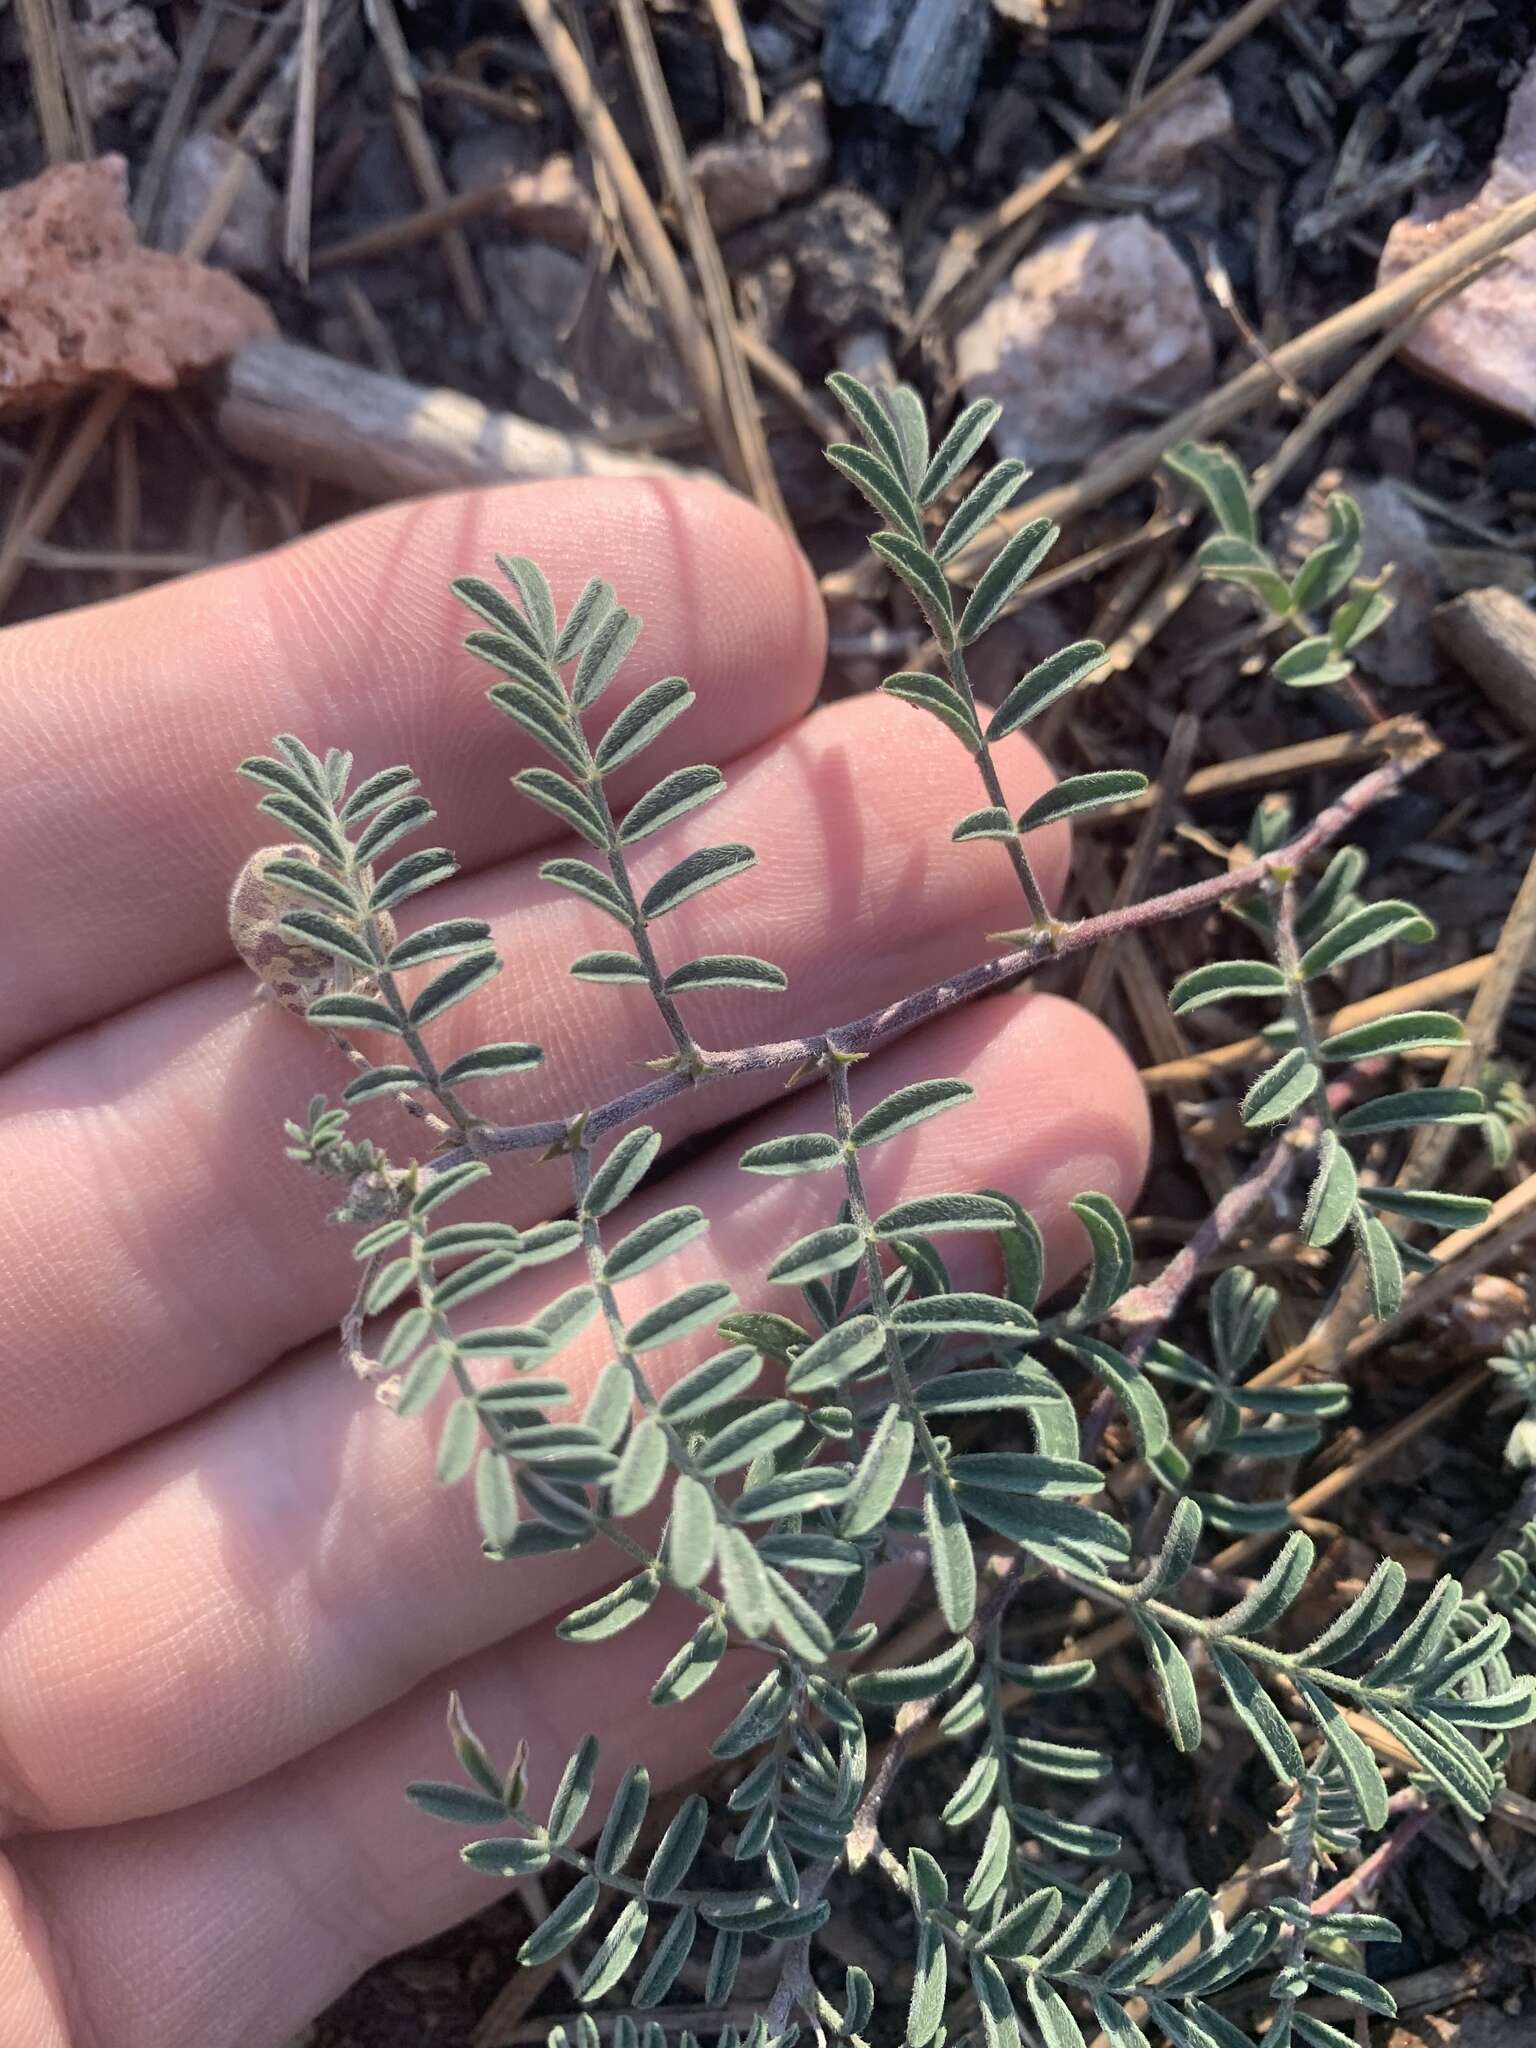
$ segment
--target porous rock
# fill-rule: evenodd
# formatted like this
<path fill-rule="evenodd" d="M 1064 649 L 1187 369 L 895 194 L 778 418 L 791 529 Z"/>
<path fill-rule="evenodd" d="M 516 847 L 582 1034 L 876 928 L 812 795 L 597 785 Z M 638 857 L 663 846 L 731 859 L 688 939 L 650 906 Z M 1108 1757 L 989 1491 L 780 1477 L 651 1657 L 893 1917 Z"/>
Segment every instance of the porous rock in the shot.
<path fill-rule="evenodd" d="M 1500 260 L 1423 320 L 1404 341 L 1400 357 L 1474 398 L 1536 424 L 1536 239 L 1527 234 L 1504 251 Z M 1532 60 L 1510 100 L 1501 144 L 1483 189 L 1463 203 L 1415 212 L 1396 221 L 1387 238 L 1378 273 L 1383 284 L 1482 224 L 1512 202 L 1536 192 L 1536 60 Z"/>
<path fill-rule="evenodd" d="M 1307 555 L 1328 538 L 1326 501 L 1334 492 L 1345 491 L 1359 502 L 1363 523 L 1360 577 L 1375 577 L 1390 565 L 1392 573 L 1386 587 L 1395 607 L 1384 625 L 1359 646 L 1354 655 L 1361 669 L 1386 684 L 1422 688 L 1435 680 L 1439 666 L 1429 629 L 1431 616 L 1441 593 L 1438 557 L 1424 520 L 1400 487 L 1389 479 L 1362 481 L 1331 469 L 1318 475 L 1299 507 L 1281 522 L 1281 555 L 1293 573 Z"/>
<path fill-rule="evenodd" d="M 133 0 L 92 0 L 85 19 L 74 24 L 75 47 L 87 110 L 94 120 L 130 109 L 148 98 L 165 93 L 177 74 L 177 58 L 160 35 L 152 9 Z"/>
<path fill-rule="evenodd" d="M 166 249 L 182 248 L 235 158 L 243 159 L 240 179 L 229 215 L 209 251 L 209 261 L 248 275 L 261 276 L 273 271 L 278 263 L 280 202 L 277 194 L 255 161 L 232 143 L 212 133 L 195 132 L 182 139 L 171 158 L 157 238 Z"/>
<path fill-rule="evenodd" d="M 907 311 L 901 248 L 887 213 L 864 193 L 850 186 L 835 186 L 812 202 L 746 228 L 731 241 L 730 262 L 733 275 L 754 274 L 767 264 L 786 258 L 794 273 L 794 337 L 798 350 L 836 349 L 849 335 L 901 324 Z"/>
<path fill-rule="evenodd" d="M 594 278 L 589 265 L 566 251 L 536 240 L 486 246 L 482 265 L 509 354 L 523 373 L 517 391 L 518 409 L 531 420 L 566 431 L 609 428 L 677 410 L 688 397 L 673 351 L 659 345 L 653 319 L 619 280 Z"/>
<path fill-rule="evenodd" d="M 277 331 L 267 306 L 229 274 L 138 243 L 126 209 L 126 165 L 115 155 L 52 167 L 32 181 L 0 194 L 0 414 L 26 411 L 113 376 L 161 390 L 223 359 L 247 342 Z"/>
<path fill-rule="evenodd" d="M 993 436 L 1001 451 L 1037 463 L 1080 462 L 1136 420 L 1136 401 L 1183 403 L 1209 387 L 1213 368 L 1212 341 L 1193 278 L 1166 236 L 1137 214 L 1084 222 L 1050 238 L 1021 261 L 977 316 L 956 338 L 956 364 L 968 400 L 989 396 L 1002 404 L 1005 416 Z"/>
<path fill-rule="evenodd" d="M 781 96 L 768 111 L 761 125 L 707 144 L 693 155 L 692 168 L 716 233 L 726 234 L 776 211 L 782 204 L 813 192 L 822 180 L 831 153 L 821 81 L 810 78 Z"/>

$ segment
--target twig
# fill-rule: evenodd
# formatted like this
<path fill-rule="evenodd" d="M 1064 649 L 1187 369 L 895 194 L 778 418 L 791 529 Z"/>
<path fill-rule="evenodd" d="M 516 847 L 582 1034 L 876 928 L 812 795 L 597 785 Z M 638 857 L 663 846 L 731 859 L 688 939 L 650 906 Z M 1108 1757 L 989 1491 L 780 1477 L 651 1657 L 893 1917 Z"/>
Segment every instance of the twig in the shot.
<path fill-rule="evenodd" d="M 1198 1229 L 1162 1270 L 1157 1279 L 1122 1296 L 1115 1309 L 1117 1319 L 1132 1332 L 1122 1349 L 1127 1361 L 1139 1367 L 1193 1284 L 1206 1262 L 1231 1242 L 1256 1212 L 1282 1189 L 1303 1157 L 1316 1145 L 1317 1127 L 1304 1125 L 1283 1133 L 1254 1168 L 1222 1197 Z M 1109 1403 L 1113 1407 L 1116 1397 L 1110 1392 Z"/>
<path fill-rule="evenodd" d="M 282 45 L 298 24 L 303 0 L 284 0 L 284 4 L 265 20 L 259 33 L 218 92 L 202 111 L 198 125 L 203 131 L 218 133 L 233 121 L 272 66 Z"/>
<path fill-rule="evenodd" d="M 501 174 L 478 185 L 322 247 L 313 254 L 312 267 L 316 274 L 344 265 L 360 263 L 392 254 L 493 212 L 513 226 L 537 216 L 546 230 L 541 239 L 553 239 L 543 218 L 549 211 L 548 197 L 536 190 L 537 174 Z"/>
<path fill-rule="evenodd" d="M 419 87 L 392 0 L 364 0 L 364 9 L 389 76 L 396 131 L 419 192 L 426 204 L 436 206 L 448 198 L 448 188 L 421 111 Z M 465 317 L 475 327 L 483 325 L 490 313 L 467 239 L 457 227 L 445 230 L 440 238 L 448 271 Z"/>
<path fill-rule="evenodd" d="M 1386 203 L 1414 190 L 1435 170 L 1443 153 L 1440 141 L 1432 136 L 1416 150 L 1380 168 L 1377 172 L 1304 213 L 1296 222 L 1291 235 L 1297 247 L 1322 240 Z"/>
<path fill-rule="evenodd" d="M 1421 1793 L 1409 1791 L 1412 1804 L 1397 1826 L 1349 1875 L 1313 1901 L 1310 1909 L 1314 1917 L 1321 1918 L 1347 1907 L 1362 1891 L 1375 1891 L 1387 1873 L 1427 1825 L 1432 1816 L 1431 1806 Z"/>
<path fill-rule="evenodd" d="M 1143 99 L 1147 85 L 1172 19 L 1178 0 L 1156 0 L 1131 79 L 1127 87 L 1122 118 L 1133 114 Z"/>
<path fill-rule="evenodd" d="M 735 328 L 737 343 L 744 358 L 763 386 L 799 416 L 819 442 L 838 441 L 843 435 L 842 423 L 829 407 L 825 406 L 806 385 L 793 365 L 749 328 L 738 324 Z"/>
<path fill-rule="evenodd" d="M 130 589 L 138 578 L 187 575 L 211 566 L 216 558 L 206 553 L 189 550 L 150 551 L 127 548 L 74 548 L 38 540 L 25 543 L 22 552 L 28 565 L 45 573 L 109 573 Z"/>
<path fill-rule="evenodd" d="M 298 84 L 288 161 L 288 177 L 285 201 L 284 263 L 303 282 L 308 283 L 321 22 L 324 0 L 303 0 L 298 56 Z"/>
<path fill-rule="evenodd" d="M 1217 1200 L 1204 1222 L 1153 1281 L 1128 1292 L 1115 1306 L 1114 1314 L 1132 1334 L 1120 1348 L 1128 1364 L 1138 1370 L 1198 1277 L 1205 1263 L 1229 1244 L 1252 1218 L 1287 1182 L 1302 1157 L 1317 1144 L 1318 1125 L 1310 1119 L 1277 1140 L 1255 1168 Z M 1082 1456 L 1093 1457 L 1119 1404 L 1115 1391 L 1105 1386 L 1094 1399 L 1081 1428 Z"/>
<path fill-rule="evenodd" d="M 229 445 L 253 459 L 343 485 L 375 500 L 508 480 L 581 476 L 679 475 L 679 469 L 655 456 L 611 450 L 595 439 L 567 435 L 512 414 L 492 412 L 466 394 L 445 388 L 433 390 L 276 338 L 250 344 L 230 361 L 216 423 Z"/>
<path fill-rule="evenodd" d="M 68 501 L 112 427 L 129 394 L 129 385 L 116 379 L 100 388 L 84 411 L 33 498 L 0 545 L 0 608 L 5 607 L 26 567 L 26 550 L 31 543 L 45 536 Z"/>
<path fill-rule="evenodd" d="M 773 467 L 739 341 L 729 282 L 698 183 L 692 174 L 677 117 L 668 91 L 643 0 L 616 0 L 619 23 L 655 153 L 672 206 L 681 223 L 698 278 L 737 450 L 753 497 L 761 509 L 787 527 L 790 523 Z"/>
<path fill-rule="evenodd" d="M 760 126 L 764 116 L 763 96 L 751 49 L 736 0 L 705 0 L 725 62 L 727 82 L 737 113 L 750 126 Z"/>
<path fill-rule="evenodd" d="M 165 178 L 174 152 L 187 125 L 213 44 L 225 20 L 221 7 L 208 4 L 197 13 L 188 34 L 175 81 L 161 111 L 143 171 L 138 180 L 132 215 L 141 240 L 154 241 Z"/>
<path fill-rule="evenodd" d="M 1112 907 L 1118 908 L 1143 892 L 1174 806 L 1180 801 L 1201 722 L 1193 713 L 1180 713 L 1164 754 L 1155 800 L 1150 804 L 1115 893 Z M 1115 968 L 1117 949 L 1113 941 L 1092 955 L 1077 996 L 1083 1007 L 1097 1015 Z"/>

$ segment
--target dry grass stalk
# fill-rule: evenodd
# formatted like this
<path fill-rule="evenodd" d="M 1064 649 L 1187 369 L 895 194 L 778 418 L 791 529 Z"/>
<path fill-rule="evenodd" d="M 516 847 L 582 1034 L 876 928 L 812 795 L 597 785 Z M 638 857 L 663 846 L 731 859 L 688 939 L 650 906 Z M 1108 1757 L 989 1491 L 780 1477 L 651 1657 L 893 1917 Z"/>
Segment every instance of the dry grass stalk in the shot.
<path fill-rule="evenodd" d="M 670 240 L 625 143 L 598 92 L 583 54 L 549 0 L 523 0 L 523 10 L 594 158 L 610 180 L 636 253 L 652 286 L 698 400 L 700 412 L 731 481 L 748 491 L 752 480 L 738 444 L 715 353 Z"/>
<path fill-rule="evenodd" d="M 197 124 L 201 130 L 216 133 L 223 131 L 234 121 L 273 66 L 283 45 L 298 27 L 304 0 L 284 0 L 284 4 L 268 17 L 248 48 L 218 91 L 203 110 Z"/>
<path fill-rule="evenodd" d="M 751 49 L 736 0 L 705 0 L 725 64 L 727 85 L 737 116 L 751 126 L 761 125 L 764 115 L 763 96 Z"/>
<path fill-rule="evenodd" d="M 198 13 L 187 36 L 176 77 L 162 109 L 145 165 L 138 178 L 132 213 L 141 240 L 152 241 L 171 159 L 188 125 L 196 95 L 223 18 L 220 9 L 211 6 Z"/>
<path fill-rule="evenodd" d="M 1027 181 L 981 219 L 956 229 L 942 254 L 929 287 L 911 322 L 910 338 L 951 333 L 965 311 L 987 293 L 1023 247 L 1039 209 L 1106 152 L 1121 135 L 1168 105 L 1196 78 L 1209 69 L 1275 11 L 1281 0 L 1250 0 L 1147 95 L 1098 127 L 1045 171 Z"/>
<path fill-rule="evenodd" d="M 32 102 L 41 131 L 48 163 L 55 164 L 92 153 L 91 137 L 80 129 L 85 110 L 77 103 L 72 107 L 67 87 L 63 40 L 68 31 L 67 19 L 60 19 L 51 0 L 18 0 L 19 20 L 31 78 Z"/>
<path fill-rule="evenodd" d="M 420 89 L 392 0 L 364 0 L 365 12 L 390 79 L 394 120 L 401 147 L 424 203 L 439 207 L 450 194 L 421 110 Z M 467 239 L 458 228 L 450 227 L 441 236 L 444 256 L 455 293 L 467 320 L 474 326 L 483 326 L 490 312 Z"/>
<path fill-rule="evenodd" d="M 303 0 L 298 57 L 298 83 L 292 132 L 289 145 L 284 227 L 284 263 L 303 283 L 308 281 L 312 210 L 321 23 L 324 0 Z"/>
<path fill-rule="evenodd" d="M 693 176 L 642 0 L 618 0 L 618 21 L 670 203 L 681 223 L 699 281 L 734 437 L 753 498 L 761 508 L 787 527 L 790 523 L 770 457 L 738 336 L 730 285 L 699 186 Z"/>
<path fill-rule="evenodd" d="M 7 603 L 26 566 L 28 545 L 45 536 L 73 494 L 90 463 L 105 440 L 129 395 L 129 385 L 116 379 L 97 391 L 77 420 L 74 429 L 40 481 L 25 510 L 0 544 L 0 609 Z"/>

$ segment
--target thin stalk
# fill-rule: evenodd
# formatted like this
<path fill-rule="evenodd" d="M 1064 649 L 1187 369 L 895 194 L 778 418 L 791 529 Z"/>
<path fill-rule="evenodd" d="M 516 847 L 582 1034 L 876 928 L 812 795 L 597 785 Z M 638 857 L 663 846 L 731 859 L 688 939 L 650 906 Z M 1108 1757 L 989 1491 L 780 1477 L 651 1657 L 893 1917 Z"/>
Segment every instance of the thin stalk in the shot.
<path fill-rule="evenodd" d="M 399 990 L 396 978 L 383 967 L 380 947 L 376 935 L 376 918 L 365 912 L 365 928 L 370 946 L 381 960 L 376 976 L 380 994 L 398 1019 L 401 1037 L 429 1092 L 468 1141 L 470 1157 L 477 1148 L 480 1120 L 464 1106 L 452 1089 L 443 1083 L 441 1074 L 419 1031 L 410 1023 L 408 1006 Z"/>
<path fill-rule="evenodd" d="M 617 825 L 603 787 L 603 781 L 574 702 L 567 696 L 569 734 L 583 762 L 583 785 L 602 821 L 605 834 L 604 850 L 611 877 L 628 913 L 628 927 L 654 1003 L 674 1043 L 682 1068 L 691 1076 L 701 1071 L 703 1057 L 665 985 L 665 977 L 649 937 L 648 925 L 630 876 Z"/>
<path fill-rule="evenodd" d="M 1307 1665 L 1304 1655 L 1283 1651 L 1262 1641 L 1224 1630 L 1219 1619 L 1196 1616 L 1156 1598 L 1138 1600 L 1135 1588 L 1084 1569 L 1070 1569 L 1053 1563 L 1047 1568 L 1054 1577 L 1093 1598 L 1129 1611 L 1136 1608 L 1162 1623 L 1170 1632 L 1221 1644 L 1245 1660 L 1260 1663 L 1290 1679 L 1305 1679 L 1363 1708 L 1398 1708 L 1410 1712 L 1415 1704 L 1412 1689 L 1404 1685 L 1373 1686 L 1366 1680 L 1349 1677 L 1336 1671 Z"/>
<path fill-rule="evenodd" d="M 502 1421 L 479 1406 L 475 1384 L 456 1343 L 446 1315 L 435 1303 L 430 1265 L 420 1256 L 421 1232 L 412 1230 L 418 1296 L 429 1317 L 432 1336 L 447 1347 L 450 1355 L 450 1372 L 461 1395 L 471 1403 L 492 1450 L 515 1469 L 520 1465 Z M 702 1588 L 681 1586 L 662 1555 L 641 1544 L 609 1516 L 592 1513 L 592 1527 L 635 1566 L 655 1574 L 662 1583 L 682 1593 L 712 1617 L 724 1623 L 728 1620 L 723 1602 Z M 783 1661 L 783 1646 L 739 1636 L 738 1643 Z"/>
<path fill-rule="evenodd" d="M 988 741 L 982 734 L 979 711 L 961 647 L 957 644 L 941 651 L 950 680 L 965 699 L 978 735 L 978 743 L 974 757 L 991 804 L 1011 816 Z M 1024 849 L 1022 835 L 1015 826 L 1006 846 L 1035 924 L 1049 929 L 1053 922 L 1031 863 Z"/>
<path fill-rule="evenodd" d="M 913 1427 L 925 1470 L 941 1471 L 944 1463 L 920 1405 L 902 1353 L 899 1336 L 890 1319 L 890 1303 L 872 1218 L 862 1179 L 857 1148 L 852 1141 L 854 1122 L 848 1080 L 848 1064 L 833 1051 L 825 1062 L 834 1106 L 835 1132 L 843 1152 L 843 1170 L 850 1220 L 863 1239 L 863 1266 L 871 1311 L 882 1329 L 885 1365 L 898 1406 Z"/>
<path fill-rule="evenodd" d="M 587 1210 L 586 1199 L 591 1180 L 591 1148 L 583 1142 L 573 1146 L 571 1154 L 576 1213 L 581 1230 L 590 1281 L 596 1293 L 616 1358 L 627 1374 L 642 1409 L 662 1429 L 672 1467 L 692 1477 L 709 1492 L 718 1520 L 725 1524 L 734 1520 L 730 1506 L 720 1498 L 711 1480 L 700 1472 L 682 1434 L 665 1416 L 644 1371 L 627 1340 L 625 1321 L 607 1275 L 599 1219 Z M 729 1622 L 725 1602 L 716 1596 L 694 1588 L 696 1602 L 703 1605 L 723 1623 Z M 800 1678 L 800 1669 L 780 1645 L 773 1648 Z M 753 1647 L 767 1648 L 771 1646 L 754 1642 Z"/>
<path fill-rule="evenodd" d="M 1296 884 L 1294 874 L 1287 874 L 1278 893 L 1274 932 L 1276 960 L 1286 979 L 1284 1007 L 1296 1030 L 1297 1041 L 1312 1064 L 1317 1078 L 1312 1091 L 1313 1115 L 1320 1132 L 1329 1132 L 1342 1144 L 1338 1124 L 1325 1075 L 1326 1071 L 1302 966 L 1301 950 L 1296 930 Z M 1351 1232 L 1362 1260 L 1366 1256 L 1367 1242 L 1359 1204 L 1353 1211 Z"/>

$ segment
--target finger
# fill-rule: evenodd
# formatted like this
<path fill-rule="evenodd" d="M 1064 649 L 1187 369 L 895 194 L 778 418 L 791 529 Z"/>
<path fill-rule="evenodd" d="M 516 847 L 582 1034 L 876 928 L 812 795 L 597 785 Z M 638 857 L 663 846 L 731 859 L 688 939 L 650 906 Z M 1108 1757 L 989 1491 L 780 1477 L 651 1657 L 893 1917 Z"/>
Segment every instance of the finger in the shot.
<path fill-rule="evenodd" d="M 498 487 L 374 511 L 271 554 L 115 602 L 16 627 L 0 636 L 0 716 L 7 738 L 0 807 L 0 870 L 29 877 L 0 904 L 0 1059 L 210 968 L 227 957 L 224 899 L 252 843 L 251 788 L 233 777 L 234 764 L 284 730 L 354 750 L 366 771 L 408 759 L 421 776 L 462 860 L 471 867 L 535 842 L 546 830 L 537 811 L 509 799 L 507 776 L 536 756 L 482 701 L 486 673 L 460 646 L 469 617 L 447 586 L 460 573 L 493 574 L 497 548 L 537 554 L 564 608 L 594 571 L 609 577 L 647 630 L 610 695 L 614 708 L 650 680 L 676 671 L 690 677 L 701 703 L 686 731 L 659 740 L 649 765 L 729 757 L 790 723 L 809 703 L 820 676 L 825 638 L 819 600 L 806 562 L 783 532 L 744 501 L 705 481 L 586 481 Z"/>
<path fill-rule="evenodd" d="M 504 1567 L 480 1559 L 469 1490 L 439 1491 L 432 1477 L 434 1428 L 379 1412 L 337 1369 L 329 1343 L 264 1376 L 208 1414 L 7 1509 L 0 1523 L 0 1798 L 24 1823 L 63 1826 L 111 1821 L 217 1794 L 313 1746 L 445 1664 L 598 1587 L 615 1569 L 597 1547 Z M 912 1078 L 965 1073 L 977 1097 L 868 1154 L 871 1200 L 882 1209 L 900 1196 L 990 1185 L 1008 1188 L 1037 1216 L 1056 1275 L 1082 1258 L 1081 1231 L 1066 1204 L 1088 1186 L 1128 1203 L 1145 1162 L 1148 1115 L 1133 1067 L 1104 1029 L 1070 1003 L 1044 997 L 993 1001 L 931 1027 L 856 1072 L 861 1107 Z M 767 1181 L 736 1166 L 740 1145 L 826 1120 L 824 1099 L 807 1094 L 759 1116 L 613 1223 L 615 1231 L 685 1195 L 713 1219 L 710 1235 L 622 1288 L 626 1317 L 694 1279 L 726 1277 L 744 1303 L 794 1307 L 796 1297 L 758 1277 L 781 1247 L 836 1214 L 840 1190 L 821 1175 Z M 522 1321 L 581 1274 L 553 1266 L 482 1299 L 485 1322 Z M 555 1367 L 581 1399 L 613 1352 L 594 1324 Z M 655 1354 L 658 1386 L 712 1348 L 704 1332 Z"/>
<path fill-rule="evenodd" d="M 9 1904 L 0 1893 L 0 2038 L 38 2048 L 275 2048 L 372 1963 L 482 1908 L 496 1896 L 492 1881 L 461 1863 L 457 1846 L 490 1828 L 451 1830 L 408 1807 L 401 1789 L 412 1778 L 452 1776 L 442 1720 L 448 1689 L 461 1691 L 474 1727 L 500 1763 L 520 1738 L 529 1741 L 530 1809 L 544 1815 L 566 1758 L 589 1729 L 603 1745 L 584 1839 L 597 1830 L 622 1768 L 643 1761 L 657 1797 L 695 1771 L 763 1665 L 749 1652 L 731 1652 L 707 1687 L 664 1713 L 646 1705 L 650 1684 L 698 1619 L 694 1611 L 664 1598 L 638 1625 L 600 1651 L 561 1643 L 544 1628 L 491 1648 L 432 1678 L 367 1723 L 249 1787 L 170 1817 L 14 1845 L 19 1884 Z M 895 1614 L 911 1578 L 897 1571 L 871 1597 L 876 1618 Z M 51 1955 L 39 1934 L 43 1920 L 54 1931 Z M 5 2027 L 13 2011 L 29 2024 Z"/>
<path fill-rule="evenodd" d="M 0 1444 L 0 1491 L 14 1495 L 189 1414 L 341 1318 L 358 1275 L 340 1233 L 321 1227 L 345 1189 L 305 1178 L 283 1152 L 280 1125 L 316 1091 L 335 1091 L 348 1072 L 325 1038 L 254 997 L 243 970 L 171 992 L 0 1077 L 0 1235 L 16 1297 L 29 1305 L 0 1338 L 0 1403 L 19 1420 Z M 654 929 L 669 966 L 706 951 L 761 952 L 788 972 L 787 994 L 691 997 L 687 1012 L 710 1044 L 737 1045 L 809 1031 L 858 1015 L 971 963 L 988 929 L 1015 914 L 1018 887 L 998 847 L 944 845 L 947 828 L 972 802 L 972 764 L 934 723 L 882 699 L 831 706 L 736 767 L 728 794 L 645 854 L 646 878 L 694 844 L 742 839 L 758 848 L 762 865 L 749 881 L 696 896 Z M 451 1014 L 433 1037 L 440 1059 L 487 1039 L 532 1039 L 550 1048 L 542 1070 L 484 1090 L 483 1106 L 525 1122 L 608 1100 L 645 1078 L 639 1062 L 670 1047 L 648 993 L 574 982 L 567 963 L 616 935 L 602 913 L 540 881 L 532 855 L 448 888 L 426 919 L 457 912 L 489 913 L 510 969 L 485 996 Z M 663 1121 L 670 1137 L 702 1129 L 777 1094 L 785 1077 L 773 1072 L 678 1099 Z M 523 1225 L 568 1203 L 565 1173 L 524 1156 L 503 1169 L 508 1218 Z M 392 1105 L 364 1112 L 357 1125 L 406 1158 L 425 1141 Z M 1043 760 L 1021 740 L 1008 757 L 1010 795 L 1022 807 L 1049 782 Z M 1063 829 L 1039 835 L 1042 876 L 1054 892 L 1063 878 L 1068 843 Z"/>

